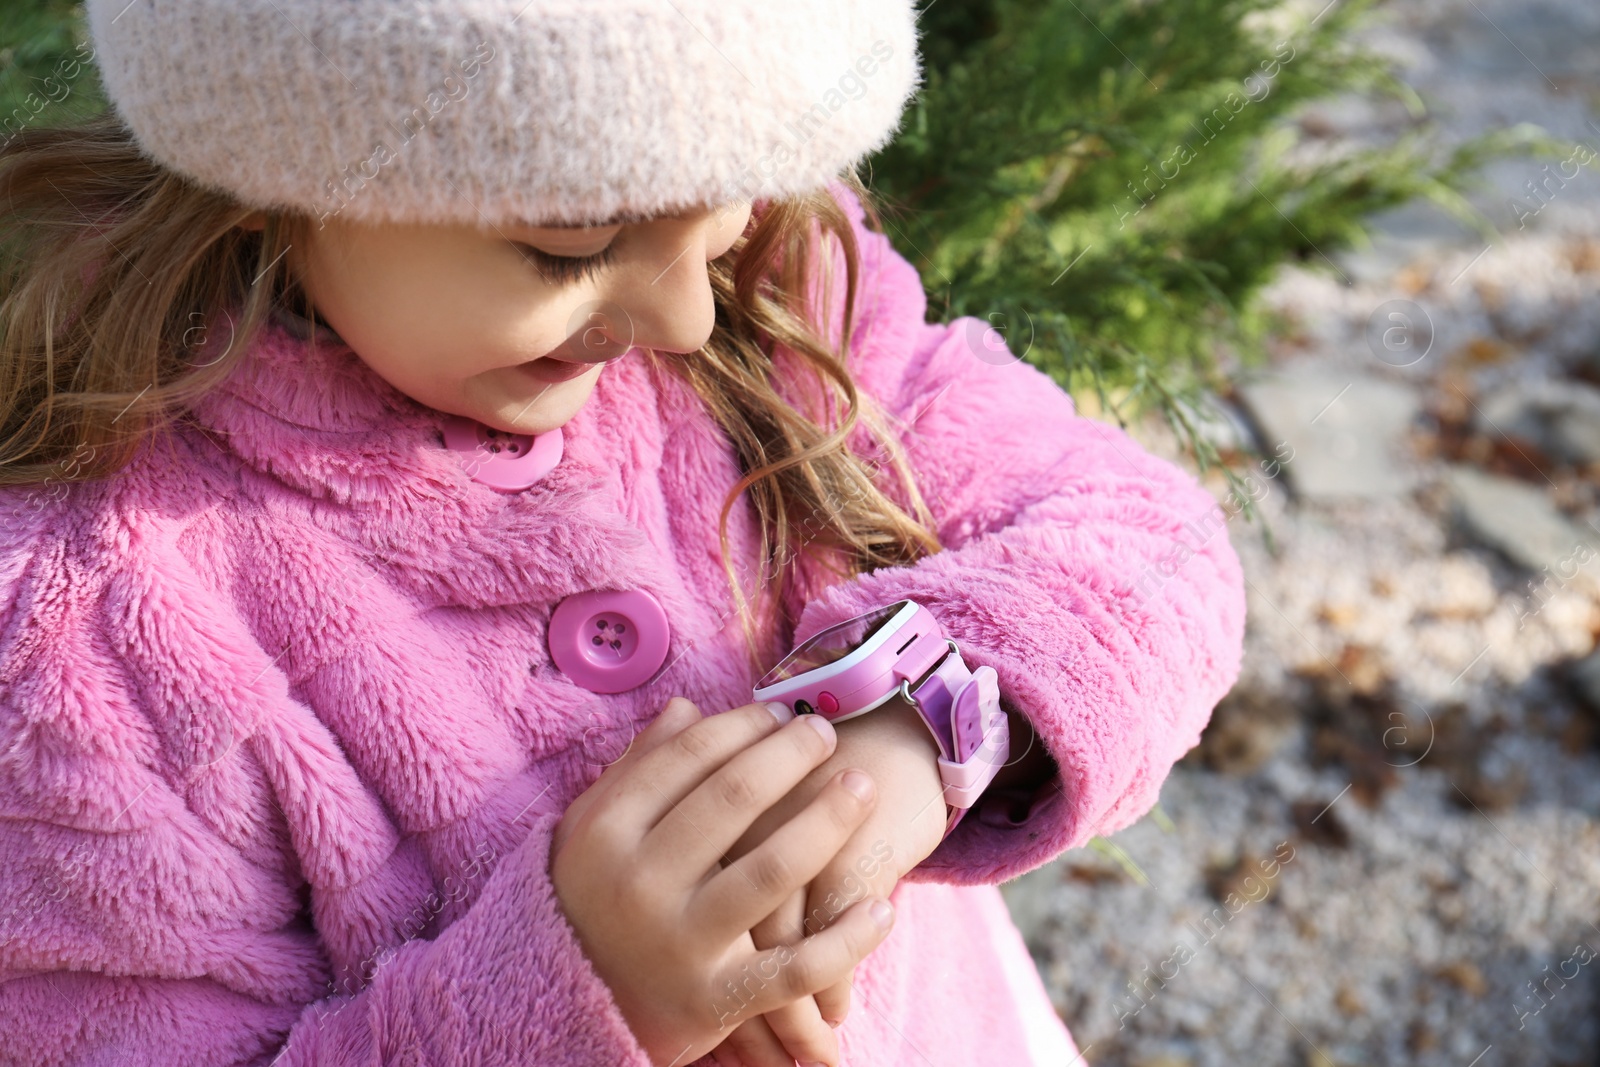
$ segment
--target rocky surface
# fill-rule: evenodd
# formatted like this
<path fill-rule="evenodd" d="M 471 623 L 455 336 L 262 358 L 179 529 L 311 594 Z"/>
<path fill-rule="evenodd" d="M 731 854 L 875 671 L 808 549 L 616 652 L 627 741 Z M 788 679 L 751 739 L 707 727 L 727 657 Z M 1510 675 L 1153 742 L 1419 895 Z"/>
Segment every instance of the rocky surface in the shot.
<path fill-rule="evenodd" d="M 1241 473 L 1264 486 L 1260 523 L 1236 520 L 1231 533 L 1249 576 L 1250 618 L 1244 674 L 1197 748 L 1167 781 L 1158 815 L 1007 886 L 1005 893 L 1087 1062 L 1105 1067 L 1218 1067 L 1235 1064 L 1484 1066 L 1600 1064 L 1600 528 L 1600 160 L 1552 181 L 1542 159 L 1496 163 L 1475 201 L 1502 232 L 1492 244 L 1427 206 L 1387 214 L 1373 243 L 1320 272 L 1288 272 L 1267 295 L 1281 322 L 1269 365 L 1244 377 L 1218 430 L 1223 442 L 1247 423 L 1268 458 L 1286 443 L 1295 456 L 1282 470 L 1241 460 Z M 1400 59 L 1448 139 L 1524 121 L 1600 150 L 1600 5 L 1590 0 L 1391 0 L 1370 39 Z M 1335 150 L 1403 131 L 1414 121 L 1402 107 L 1338 100 L 1302 119 Z M 1138 431 L 1154 448 L 1173 448 L 1153 424 Z"/>
<path fill-rule="evenodd" d="M 1267 454 L 1294 458 L 1285 469 L 1290 485 L 1299 496 L 1319 500 L 1360 497 L 1380 498 L 1399 495 L 1413 488 L 1416 474 L 1409 466 L 1392 461 L 1420 407 L 1416 390 L 1407 384 L 1388 381 L 1366 374 L 1302 363 L 1289 369 L 1257 377 L 1239 388 L 1251 417 L 1260 428 L 1261 440 L 1271 443 Z"/>

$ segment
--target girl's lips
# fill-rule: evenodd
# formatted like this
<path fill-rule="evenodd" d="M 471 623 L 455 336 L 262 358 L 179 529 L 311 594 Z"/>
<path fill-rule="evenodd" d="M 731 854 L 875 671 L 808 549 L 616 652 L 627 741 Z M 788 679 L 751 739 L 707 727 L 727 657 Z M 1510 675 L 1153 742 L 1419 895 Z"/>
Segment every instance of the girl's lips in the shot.
<path fill-rule="evenodd" d="M 542 382 L 562 382 L 574 379 L 602 365 L 597 363 L 582 363 L 566 361 L 549 357 L 544 357 L 522 365 L 520 369 Z"/>

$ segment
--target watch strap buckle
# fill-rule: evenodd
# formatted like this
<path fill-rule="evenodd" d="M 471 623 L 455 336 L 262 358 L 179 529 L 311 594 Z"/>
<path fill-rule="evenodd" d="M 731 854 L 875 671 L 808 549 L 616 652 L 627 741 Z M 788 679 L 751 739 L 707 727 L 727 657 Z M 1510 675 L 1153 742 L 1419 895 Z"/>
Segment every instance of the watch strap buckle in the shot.
<path fill-rule="evenodd" d="M 901 681 L 900 696 L 916 710 L 932 734 L 940 751 L 938 764 L 948 811 L 946 836 L 991 783 L 1009 756 L 1009 722 L 1000 704 L 997 671 L 986 665 L 969 671 L 955 642 L 947 639 L 949 653 L 913 690 L 909 679 Z"/>
<path fill-rule="evenodd" d="M 939 758 L 939 765 L 948 803 L 957 808 L 970 808 L 993 780 L 1009 755 L 1009 722 L 999 702 L 997 673 L 991 667 L 981 666 L 973 673 L 972 680 L 958 692 L 952 706 L 950 718 L 956 759 Z"/>

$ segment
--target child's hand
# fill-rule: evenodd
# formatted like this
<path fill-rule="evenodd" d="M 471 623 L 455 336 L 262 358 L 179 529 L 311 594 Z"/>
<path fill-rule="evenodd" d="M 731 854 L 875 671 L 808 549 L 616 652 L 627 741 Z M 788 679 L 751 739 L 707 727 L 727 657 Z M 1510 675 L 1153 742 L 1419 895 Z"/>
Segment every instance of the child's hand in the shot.
<path fill-rule="evenodd" d="M 803 892 L 794 895 L 752 930 L 755 944 L 762 948 L 794 943 L 827 928 L 862 899 L 887 896 L 902 876 L 928 856 L 942 841 L 946 815 L 935 744 L 915 710 L 897 698 L 866 715 L 838 725 L 837 750 L 780 803 L 761 816 L 735 848 L 734 856 L 757 845 L 786 818 L 805 807 L 843 766 L 858 767 L 870 774 L 879 789 L 875 808 Z M 849 1010 L 850 984 L 848 977 L 825 990 L 742 1025 L 726 1044 L 746 1067 L 789 1067 L 790 1058 L 806 1062 L 817 1017 L 839 1023 Z"/>
<path fill-rule="evenodd" d="M 751 824 L 835 751 L 834 730 L 808 716 L 781 727 L 763 705 L 752 705 L 703 719 L 691 703 L 676 699 L 563 815 L 552 846 L 551 876 L 562 909 L 637 1039 L 657 1065 L 685 1064 L 715 1047 L 741 1021 L 809 996 L 843 979 L 886 935 L 893 916 L 887 901 L 864 899 L 824 934 L 757 952 L 749 930 L 818 875 L 873 808 L 874 785 L 865 774 L 834 774 L 739 858 L 721 870 L 718 863 Z"/>

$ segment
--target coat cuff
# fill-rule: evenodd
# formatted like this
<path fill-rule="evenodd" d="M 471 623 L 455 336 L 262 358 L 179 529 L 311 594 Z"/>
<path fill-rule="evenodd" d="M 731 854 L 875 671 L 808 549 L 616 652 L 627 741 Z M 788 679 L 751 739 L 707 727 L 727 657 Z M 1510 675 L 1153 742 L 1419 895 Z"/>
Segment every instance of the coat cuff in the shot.
<path fill-rule="evenodd" d="M 1137 617 L 1152 606 L 1097 587 L 1102 570 L 1082 563 L 1049 525 L 1004 528 L 905 566 L 884 568 L 827 587 L 806 604 L 796 628 L 796 644 L 826 628 L 891 602 L 909 598 L 927 607 L 973 669 L 986 664 L 996 671 L 1003 703 L 1026 718 L 1056 764 L 1057 776 L 1030 795 L 990 788 L 957 827 L 906 879 L 960 884 L 994 883 L 1014 878 L 1087 841 L 1131 823 L 1153 805 L 1170 764 L 1197 742 L 1211 705 L 1232 679 L 1234 663 L 1192 663 L 1188 671 L 1147 648 L 1150 626 Z M 1220 559 L 1191 563 L 1229 568 L 1233 555 L 1224 549 Z"/>
<path fill-rule="evenodd" d="M 1061 702 L 1050 698 L 1050 687 L 1038 684 L 1037 675 L 1052 673 L 1030 659 L 1025 648 L 1007 647 L 995 624 L 1010 618 L 1025 626 L 1024 589 L 1010 588 L 1004 578 L 972 573 L 974 569 L 950 566 L 957 551 L 947 550 L 905 567 L 885 568 L 829 587 L 808 603 L 797 625 L 795 645 L 829 627 L 898 600 L 913 599 L 934 613 L 946 635 L 955 641 L 969 667 L 990 666 L 997 672 L 1003 704 L 1024 713 L 1057 763 L 1058 775 L 1029 798 L 991 787 L 932 854 L 905 876 L 905 880 L 977 884 L 1004 881 L 1044 862 L 1075 842 L 1077 819 L 1066 799 L 1067 779 L 1075 762 L 1066 756 L 1074 741 L 1070 730 L 1055 730 L 1041 721 L 1040 708 Z M 1060 721 L 1068 716 L 1055 706 L 1044 717 Z"/>

